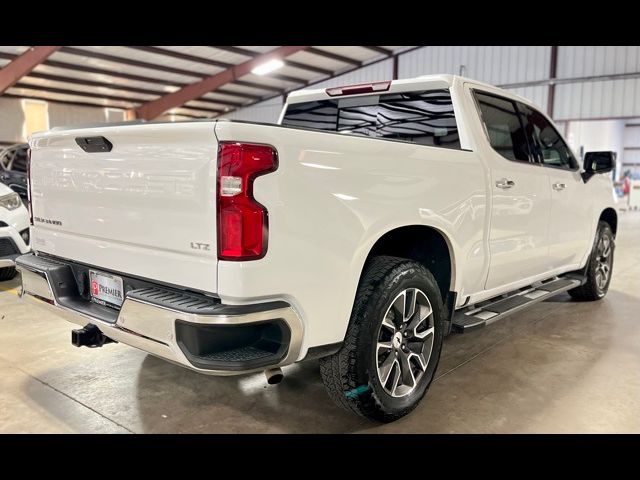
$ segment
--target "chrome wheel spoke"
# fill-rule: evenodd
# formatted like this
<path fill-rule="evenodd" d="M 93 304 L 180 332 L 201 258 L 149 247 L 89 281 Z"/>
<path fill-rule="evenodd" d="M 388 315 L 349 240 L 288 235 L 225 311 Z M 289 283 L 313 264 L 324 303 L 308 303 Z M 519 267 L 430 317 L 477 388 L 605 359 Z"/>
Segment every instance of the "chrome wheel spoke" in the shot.
<path fill-rule="evenodd" d="M 421 332 L 414 331 L 413 334 L 415 338 L 420 339 L 426 339 L 429 335 L 433 336 L 434 332 L 434 327 L 431 327 Z"/>
<path fill-rule="evenodd" d="M 386 351 L 394 349 L 391 341 L 388 342 L 378 342 L 377 344 L 377 348 L 378 354 L 380 354 L 380 350 Z"/>
<path fill-rule="evenodd" d="M 405 299 L 405 309 L 403 317 L 403 322 L 406 322 L 412 318 L 415 312 L 416 306 L 417 289 L 410 289 L 406 290 Z"/>
<path fill-rule="evenodd" d="M 406 306 L 406 291 L 403 291 L 394 301 L 392 307 L 395 313 L 394 317 L 396 321 L 396 326 L 400 326 L 404 320 L 404 314 Z"/>
<path fill-rule="evenodd" d="M 392 352 L 386 359 L 378 368 L 378 371 L 381 384 L 384 386 L 387 382 L 392 371 L 394 366 L 398 363 L 396 357 Z"/>
<path fill-rule="evenodd" d="M 402 386 L 411 389 L 415 387 L 416 383 L 416 379 L 413 373 L 411 363 L 409 360 L 409 355 L 401 354 L 399 363 L 400 367 Z"/>
<path fill-rule="evenodd" d="M 385 316 L 384 320 L 383 318 L 382 326 L 386 328 L 392 332 L 393 333 L 395 332 L 396 328 L 395 324 L 390 320 L 389 321 L 388 316 Z"/>
<path fill-rule="evenodd" d="M 409 361 L 413 359 L 417 360 L 418 363 L 420 368 L 423 372 L 426 370 L 428 363 L 428 359 L 425 359 L 424 355 L 422 353 L 418 354 L 414 353 L 410 353 L 408 357 Z"/>
<path fill-rule="evenodd" d="M 399 363 L 397 361 L 394 363 L 395 367 L 393 370 L 394 374 L 393 378 L 391 382 L 390 389 L 392 395 L 395 395 L 399 385 L 401 377 L 401 371 Z"/>

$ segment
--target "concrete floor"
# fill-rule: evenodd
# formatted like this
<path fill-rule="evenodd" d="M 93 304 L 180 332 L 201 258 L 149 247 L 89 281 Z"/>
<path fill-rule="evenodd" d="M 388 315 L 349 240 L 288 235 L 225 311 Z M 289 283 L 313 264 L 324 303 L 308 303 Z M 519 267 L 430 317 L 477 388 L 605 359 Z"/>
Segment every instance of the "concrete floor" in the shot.
<path fill-rule="evenodd" d="M 0 432 L 234 433 L 239 432 L 505 432 L 640 432 L 640 212 L 621 212 L 613 281 L 606 299 L 593 303 L 576 303 L 566 293 L 477 332 L 447 338 L 437 378 L 427 396 L 413 414 L 393 424 L 377 425 L 336 408 L 324 392 L 316 361 L 285 368 L 285 381 L 277 387 L 268 387 L 262 374 L 231 378 L 206 377 L 183 369 L 123 345 L 109 345 L 100 349 L 78 349 L 70 345 L 70 324 L 21 301 L 17 296 L 18 279 L 0 285 Z"/>

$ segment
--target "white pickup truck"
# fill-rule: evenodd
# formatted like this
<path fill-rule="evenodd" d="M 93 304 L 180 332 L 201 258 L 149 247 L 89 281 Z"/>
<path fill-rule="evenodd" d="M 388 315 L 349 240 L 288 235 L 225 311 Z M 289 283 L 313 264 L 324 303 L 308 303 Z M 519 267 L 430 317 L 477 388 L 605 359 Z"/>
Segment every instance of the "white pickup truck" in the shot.
<path fill-rule="evenodd" d="M 617 222 L 610 174 L 616 161 L 613 152 L 586 153 L 583 169 L 551 121 L 529 101 L 495 87 L 455 76 L 437 75 L 413 79 L 291 93 L 277 125 L 232 121 L 195 121 L 180 123 L 149 123 L 52 130 L 31 137 L 30 183 L 32 253 L 17 259 L 25 297 L 85 327 L 72 332 L 74 345 L 96 347 L 115 340 L 204 374 L 227 375 L 264 370 L 274 383 L 282 377 L 280 366 L 319 357 L 322 376 L 330 395 L 340 405 L 372 419 L 392 421 L 410 412 L 426 393 L 437 367 L 445 335 L 485 325 L 566 290 L 577 300 L 598 300 L 606 294 L 610 282 Z"/>

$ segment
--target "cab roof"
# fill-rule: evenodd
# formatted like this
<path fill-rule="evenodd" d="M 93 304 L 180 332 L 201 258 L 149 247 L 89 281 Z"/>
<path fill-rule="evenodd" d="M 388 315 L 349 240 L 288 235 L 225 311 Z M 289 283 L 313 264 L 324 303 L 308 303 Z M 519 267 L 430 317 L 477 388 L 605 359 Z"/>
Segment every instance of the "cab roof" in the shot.
<path fill-rule="evenodd" d="M 447 89 L 452 87 L 456 84 L 472 83 L 476 86 L 487 88 L 489 90 L 504 92 L 504 95 L 523 102 L 527 104 L 533 105 L 531 101 L 525 98 L 496 86 L 469 78 L 450 74 L 431 74 L 405 79 L 386 81 L 390 85 L 383 91 L 371 91 L 340 95 L 340 97 L 363 95 L 388 92 L 388 93 L 427 89 Z M 332 88 L 320 88 L 316 89 L 302 89 L 290 93 L 287 99 L 287 104 L 291 104 L 322 100 L 339 97 L 326 93 Z M 357 84 L 363 86 L 376 84 L 385 82 L 369 82 L 371 83 Z M 357 85 L 344 85 L 335 88 L 346 87 L 352 87 Z"/>

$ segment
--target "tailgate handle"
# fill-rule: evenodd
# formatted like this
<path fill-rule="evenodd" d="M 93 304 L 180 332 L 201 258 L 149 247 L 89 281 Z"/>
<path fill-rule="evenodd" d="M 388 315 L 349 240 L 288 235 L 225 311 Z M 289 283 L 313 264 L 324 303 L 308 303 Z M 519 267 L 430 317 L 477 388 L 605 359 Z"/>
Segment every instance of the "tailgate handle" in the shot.
<path fill-rule="evenodd" d="M 104 137 L 100 136 L 94 136 L 92 137 L 76 137 L 75 142 L 86 152 L 92 153 L 97 152 L 110 152 L 113 146 L 111 142 Z"/>

